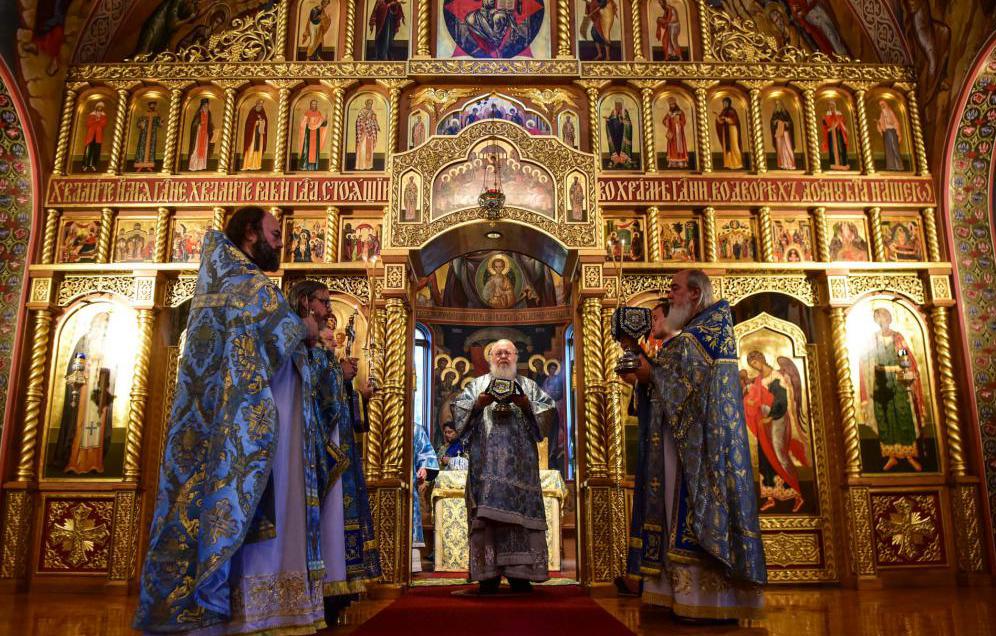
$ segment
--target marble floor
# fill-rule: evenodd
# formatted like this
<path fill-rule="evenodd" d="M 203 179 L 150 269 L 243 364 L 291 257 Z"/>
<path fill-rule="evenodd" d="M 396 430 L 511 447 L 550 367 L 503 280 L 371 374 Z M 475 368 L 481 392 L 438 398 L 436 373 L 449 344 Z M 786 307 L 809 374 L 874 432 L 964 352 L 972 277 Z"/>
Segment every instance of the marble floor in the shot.
<path fill-rule="evenodd" d="M 996 635 L 996 589 L 989 587 L 961 588 L 950 587 L 860 591 L 831 588 L 778 588 L 767 592 L 767 617 L 748 627 L 709 627 L 677 625 L 665 611 L 642 609 L 635 599 L 596 596 L 595 601 L 640 636 L 652 634 L 733 634 L 777 636 L 955 636 Z M 31 593 L 0 595 L 0 635 L 29 636 L 69 635 L 76 636 L 113 636 L 133 633 L 130 623 L 135 603 L 134 597 Z M 392 601 L 386 600 L 365 600 L 351 606 L 345 616 L 345 623 L 324 631 L 328 636 L 349 634 Z M 412 630 L 407 634 L 458 634 L 453 629 L 441 630 L 441 623 L 428 622 L 424 631 Z"/>

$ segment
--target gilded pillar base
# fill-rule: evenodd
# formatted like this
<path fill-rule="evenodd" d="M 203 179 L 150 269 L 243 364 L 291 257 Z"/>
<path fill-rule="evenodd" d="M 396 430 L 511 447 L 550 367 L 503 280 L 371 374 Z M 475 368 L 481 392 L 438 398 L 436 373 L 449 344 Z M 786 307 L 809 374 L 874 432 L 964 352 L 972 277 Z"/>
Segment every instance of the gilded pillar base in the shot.
<path fill-rule="evenodd" d="M 3 503 L 2 532 L 2 543 L 0 543 L 0 581 L 19 583 L 26 578 L 30 536 L 33 517 L 33 503 L 31 494 L 24 485 L 19 489 L 10 488 L 5 491 Z"/>
<path fill-rule="evenodd" d="M 982 540 L 982 527 L 980 523 L 980 507 L 978 484 L 974 483 L 962 483 L 952 486 L 951 491 L 952 513 L 955 537 L 959 582 L 963 584 L 970 583 L 976 577 L 983 575 L 985 571 L 985 552 Z"/>
<path fill-rule="evenodd" d="M 877 570 L 875 562 L 870 494 L 868 487 L 852 487 L 845 490 L 845 510 L 847 519 L 848 543 L 851 552 L 850 557 L 851 572 L 856 578 L 856 587 L 863 589 L 871 589 L 881 587 L 882 583 L 877 576 Z"/>
<path fill-rule="evenodd" d="M 406 585 L 410 567 L 410 525 L 406 520 L 410 515 L 410 508 L 405 497 L 408 490 L 399 480 L 391 479 L 368 483 L 372 518 L 380 556 L 384 585 Z"/>
<path fill-rule="evenodd" d="M 139 543 L 138 539 L 141 531 L 139 518 L 141 498 L 138 491 L 129 489 L 120 491 L 115 494 L 113 531 L 111 545 L 111 557 L 109 579 L 113 581 L 128 581 L 135 576 L 136 553 Z"/>
<path fill-rule="evenodd" d="M 610 485 L 590 485 L 585 488 L 586 528 L 584 540 L 588 559 L 587 580 L 581 581 L 589 586 L 610 583 L 625 571 L 626 548 L 628 541 L 628 524 L 625 513 L 625 494 L 622 488 Z"/>

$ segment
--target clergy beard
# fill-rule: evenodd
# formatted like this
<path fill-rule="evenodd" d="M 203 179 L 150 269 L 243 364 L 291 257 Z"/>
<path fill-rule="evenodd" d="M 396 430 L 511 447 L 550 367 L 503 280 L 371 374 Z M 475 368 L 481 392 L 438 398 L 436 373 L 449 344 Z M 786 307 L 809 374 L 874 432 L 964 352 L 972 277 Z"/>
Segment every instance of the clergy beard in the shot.
<path fill-rule="evenodd" d="M 514 380 L 517 375 L 517 371 L 515 365 L 511 363 L 500 364 L 490 363 L 490 373 L 494 378 L 510 380 Z"/>
<path fill-rule="evenodd" d="M 278 252 L 269 245 L 263 236 L 260 235 L 252 246 L 250 256 L 251 260 L 265 272 L 272 272 L 279 270 L 280 261 Z"/>
<path fill-rule="evenodd" d="M 666 317 L 666 324 L 669 332 L 674 333 L 681 331 L 688 322 L 692 316 L 692 308 L 690 303 L 680 305 L 672 303 L 670 307 L 669 312 Z"/>

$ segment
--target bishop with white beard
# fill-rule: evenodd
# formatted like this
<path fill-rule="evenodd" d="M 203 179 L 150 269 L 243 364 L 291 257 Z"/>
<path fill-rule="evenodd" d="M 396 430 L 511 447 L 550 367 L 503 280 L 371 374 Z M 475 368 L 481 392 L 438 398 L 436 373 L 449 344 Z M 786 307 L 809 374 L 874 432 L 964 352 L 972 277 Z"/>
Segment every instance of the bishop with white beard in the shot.
<path fill-rule="evenodd" d="M 489 356 L 490 373 L 472 380 L 452 406 L 453 418 L 458 435 L 469 448 L 469 472 L 465 495 L 467 503 L 470 553 L 469 580 L 479 581 L 482 595 L 497 592 L 502 575 L 508 578 L 513 591 L 529 591 L 532 582 L 548 580 L 548 555 L 545 534 L 547 528 L 540 482 L 537 443 L 542 440 L 555 414 L 555 403 L 533 380 L 517 374 L 518 353 L 515 344 L 506 339 L 492 343 Z M 496 379 L 514 381 L 517 386 L 514 395 L 499 404 L 489 389 Z"/>

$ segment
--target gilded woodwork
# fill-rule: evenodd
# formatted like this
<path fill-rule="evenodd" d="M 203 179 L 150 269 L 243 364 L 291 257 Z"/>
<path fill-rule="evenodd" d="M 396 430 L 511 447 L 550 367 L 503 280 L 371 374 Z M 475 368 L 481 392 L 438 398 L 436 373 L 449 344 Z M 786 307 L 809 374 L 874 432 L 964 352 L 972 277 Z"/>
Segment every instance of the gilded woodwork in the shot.
<path fill-rule="evenodd" d="M 137 313 L 138 328 L 132 384 L 129 400 L 128 427 L 125 445 L 123 477 L 125 482 L 137 482 L 140 474 L 140 465 L 145 418 L 146 401 L 149 393 L 149 371 L 155 315 L 153 309 L 140 309 Z"/>
<path fill-rule="evenodd" d="M 958 477 L 965 476 L 967 472 L 961 431 L 957 389 L 952 358 L 948 316 L 949 308 L 935 305 L 930 311 L 933 330 L 933 338 L 937 362 L 937 369 L 940 381 L 940 400 L 948 457 L 949 469 L 952 475 Z"/>
<path fill-rule="evenodd" d="M 78 496 L 44 495 L 42 505 L 41 552 L 37 571 L 47 573 L 110 574 L 112 528 L 114 519 L 114 499 L 107 496 Z"/>
<path fill-rule="evenodd" d="M 346 63 L 354 60 L 354 38 L 356 14 L 356 2 L 346 2 L 346 17 L 344 26 L 345 36 L 342 59 Z"/>
<path fill-rule="evenodd" d="M 408 337 L 408 312 L 401 298 L 388 298 L 385 306 L 386 350 L 386 360 L 382 390 L 384 394 L 384 421 L 382 466 L 381 477 L 387 479 L 392 478 L 399 479 L 403 478 L 403 451 L 406 437 L 405 430 L 406 380 L 409 376 Z"/>
<path fill-rule="evenodd" d="M 416 40 L 416 48 L 415 57 L 419 59 L 427 59 L 431 57 L 430 44 L 430 28 L 431 0 L 416 0 L 418 7 L 417 29 Z"/>
<path fill-rule="evenodd" d="M 273 173 L 278 174 L 283 174 L 285 170 L 287 159 L 288 133 L 291 124 L 289 120 L 290 112 L 290 91 L 301 83 L 297 80 L 268 80 L 268 84 L 276 88 L 278 92 L 278 110 L 275 134 Z"/>
<path fill-rule="evenodd" d="M 232 19 L 227 29 L 209 36 L 206 41 L 197 42 L 175 51 L 166 51 L 136 56 L 133 61 L 153 65 L 205 63 L 253 63 L 264 62 L 275 59 L 278 50 L 282 50 L 283 42 L 278 40 L 280 15 L 284 2 L 278 2 L 246 16 Z"/>
<path fill-rule="evenodd" d="M 333 206 L 329 206 L 325 208 L 326 216 L 326 228 L 324 257 L 326 262 L 331 263 L 338 262 L 339 258 L 338 252 L 339 238 L 339 222 L 340 216 L 339 209 Z"/>
<path fill-rule="evenodd" d="M 703 233 L 704 253 L 705 261 L 712 263 L 718 261 L 718 250 L 716 234 L 716 210 L 712 207 L 706 207 L 703 211 Z"/>
<path fill-rule="evenodd" d="M 872 152 L 868 119 L 866 97 L 869 84 L 864 82 L 853 82 L 846 85 L 854 90 L 854 101 L 856 108 L 858 133 L 860 142 L 859 146 L 862 160 L 863 174 L 872 175 L 876 173 Z"/>
<path fill-rule="evenodd" d="M 919 176 L 928 176 L 930 172 L 921 120 L 919 103 L 916 88 L 913 84 L 897 83 L 896 88 L 904 92 L 907 99 L 907 108 L 910 118 L 910 126 L 913 136 L 913 146 L 916 162 L 916 171 Z"/>
<path fill-rule="evenodd" d="M 53 278 L 32 278 L 31 283 L 31 289 L 29 297 L 29 305 L 32 307 L 38 307 L 45 308 L 52 300 Z"/>
<path fill-rule="evenodd" d="M 76 99 L 80 91 L 88 86 L 87 82 L 74 81 L 67 83 L 60 120 L 54 163 L 52 172 L 53 176 L 60 176 L 68 172 L 67 157 L 69 151 L 70 137 L 76 104 Z"/>
<path fill-rule="evenodd" d="M 31 494 L 25 490 L 17 490 L 11 489 L 4 492 L 3 520 L 2 527 L 2 543 L 0 543 L 0 579 L 22 579 L 26 573 L 32 522 L 34 515 L 34 508 Z"/>
<path fill-rule="evenodd" d="M 42 409 L 45 393 L 45 374 L 48 363 L 48 352 L 50 340 L 52 313 L 49 309 L 35 309 L 33 319 L 33 338 L 31 350 L 31 357 L 24 397 L 24 411 L 17 479 L 26 482 L 33 481 L 36 477 L 37 451 L 42 420 Z"/>
<path fill-rule="evenodd" d="M 400 99 L 402 89 L 411 84 L 412 82 L 408 80 L 384 79 L 377 82 L 389 91 L 389 101 L 388 116 L 389 118 L 387 136 L 387 153 L 388 157 L 392 156 L 398 146 L 398 140 L 400 116 Z"/>
<path fill-rule="evenodd" d="M 854 388 L 851 380 L 850 361 L 846 343 L 845 312 L 844 307 L 832 307 L 831 312 L 832 346 L 839 408 L 844 440 L 845 454 L 845 469 L 848 476 L 857 476 L 860 472 L 860 440 L 855 408 Z"/>
<path fill-rule="evenodd" d="M 940 244 L 937 227 L 936 212 L 935 208 L 930 207 L 921 210 L 921 216 L 923 223 L 927 246 L 928 259 L 932 262 L 942 261 Z"/>
<path fill-rule="evenodd" d="M 826 207 L 818 207 L 813 210 L 813 222 L 815 230 L 816 254 L 817 260 L 823 262 L 830 262 L 830 243 L 829 228 L 827 222 Z"/>
<path fill-rule="evenodd" d="M 99 231 L 97 239 L 96 262 L 100 264 L 105 264 L 110 262 L 112 237 L 114 216 L 114 211 L 109 208 L 102 208 L 101 213 Z"/>
<path fill-rule="evenodd" d="M 175 80 L 162 82 L 170 91 L 169 107 L 166 122 L 165 140 L 161 173 L 167 175 L 173 173 L 177 157 L 178 140 L 184 90 L 193 84 L 193 82 L 181 80 Z"/>
<path fill-rule="evenodd" d="M 608 450 L 606 446 L 605 423 L 604 415 L 606 402 L 605 375 L 605 358 L 602 343 L 601 299 L 591 297 L 584 300 L 582 307 L 582 332 L 584 395 L 584 423 L 587 473 L 592 477 L 608 477 Z"/>
<path fill-rule="evenodd" d="M 155 262 L 160 263 L 168 262 L 169 258 L 169 236 L 171 213 L 170 209 L 165 207 L 159 207 L 157 210 L 157 215 L 155 233 L 155 241 L 154 256 Z"/>
<path fill-rule="evenodd" d="M 228 174 L 232 161 L 233 139 L 235 135 L 236 98 L 238 89 L 246 83 L 242 80 L 215 80 L 215 84 L 224 89 L 224 106 L 221 139 L 219 152 L 218 169 L 219 174 Z"/>
<path fill-rule="evenodd" d="M 963 484 L 952 488 L 952 504 L 953 516 L 956 538 L 956 547 L 958 566 L 959 571 L 965 573 L 979 573 L 985 570 L 985 558 L 982 537 L 983 529 L 980 523 L 980 513 L 979 494 L 977 486 L 973 484 Z"/>
<path fill-rule="evenodd" d="M 214 230 L 223 231 L 225 227 L 227 219 L 227 210 L 223 207 L 214 207 L 213 210 L 212 225 Z"/>
<path fill-rule="evenodd" d="M 41 258 L 41 263 L 46 264 L 50 264 L 54 262 L 57 235 L 61 214 L 60 210 L 54 209 L 48 209 L 46 212 L 46 218 L 44 230 L 42 251 Z"/>
<path fill-rule="evenodd" d="M 111 82 L 116 89 L 117 99 L 117 108 L 112 130 L 110 159 L 108 165 L 107 173 L 112 175 L 120 173 L 123 154 L 123 146 L 125 142 L 125 130 L 128 118 L 129 109 L 129 91 L 134 88 L 135 82 Z"/>
<path fill-rule="evenodd" d="M 697 154 L 699 158 L 700 170 L 704 173 L 709 173 L 713 171 L 712 158 L 712 148 L 709 125 L 712 120 L 708 110 L 708 91 L 719 82 L 712 80 L 694 80 L 687 83 L 694 88 L 697 143 Z"/>
<path fill-rule="evenodd" d="M 329 160 L 330 172 L 339 174 L 342 170 L 342 139 L 345 106 L 344 101 L 345 89 L 355 83 L 353 80 L 326 80 L 322 82 L 331 89 L 333 94 L 332 103 L 332 115 L 329 123 L 330 131 L 328 136 Z"/>
<path fill-rule="evenodd" d="M 653 81 L 644 81 L 639 80 L 630 82 L 640 90 L 643 140 L 644 152 L 644 171 L 649 174 L 658 172 L 657 163 L 657 153 L 655 147 L 653 107 L 653 97 L 655 91 L 661 83 Z M 634 2 L 633 6 L 638 7 Z"/>
<path fill-rule="evenodd" d="M 760 208 L 758 214 L 760 249 L 762 261 L 770 263 L 775 262 L 774 251 L 774 238 L 770 207 L 765 206 Z"/>
<path fill-rule="evenodd" d="M 873 543 L 869 488 L 862 487 L 853 487 L 846 492 L 847 497 L 845 506 L 848 520 L 848 537 L 851 550 L 851 568 L 853 573 L 860 577 L 874 576 L 876 572 L 876 564 Z"/>
<path fill-rule="evenodd" d="M 140 534 L 140 502 L 134 490 L 116 492 L 112 511 L 114 515 L 112 529 L 109 579 L 114 580 L 126 581 L 133 577 L 138 538 Z"/>
<path fill-rule="evenodd" d="M 557 59 L 569 59 L 573 58 L 571 31 L 571 23 L 570 0 L 557 0 Z"/>
<path fill-rule="evenodd" d="M 887 260 L 882 225 L 882 216 L 880 207 L 871 207 L 868 211 L 873 260 L 883 262 Z"/>
<path fill-rule="evenodd" d="M 604 429 L 606 433 L 608 473 L 615 483 L 620 484 L 624 476 L 623 415 L 622 391 L 624 382 L 614 370 L 622 354 L 622 349 L 612 336 L 612 316 L 614 309 L 613 305 L 603 306 L 602 317 L 603 380 L 605 388 L 605 400 Z M 618 285 L 618 278 L 613 277 L 614 287 Z"/>
<path fill-rule="evenodd" d="M 875 543 L 875 556 L 878 567 L 899 567 L 928 564 L 941 565 L 947 561 L 944 549 L 943 522 L 941 517 L 939 495 L 935 492 L 923 493 L 871 493 L 871 506 Z"/>
<path fill-rule="evenodd" d="M 366 437 L 366 479 L 379 479 L 384 455 L 385 431 L 385 396 L 383 391 L 378 390 L 368 403 L 367 408 L 369 423 L 369 430 Z M 369 326 L 370 334 L 366 352 L 369 357 L 369 379 L 378 387 L 386 383 L 386 363 L 384 351 L 386 339 L 386 325 L 384 312 L 378 309 L 372 312 Z"/>
<path fill-rule="evenodd" d="M 86 295 L 103 292 L 115 294 L 130 301 L 135 300 L 136 280 L 130 275 L 70 275 L 64 277 L 59 286 L 56 298 L 56 304 L 61 307 L 66 307 L 76 299 Z"/>
<path fill-rule="evenodd" d="M 764 132 L 762 118 L 760 94 L 762 89 L 769 84 L 765 81 L 748 80 L 739 83 L 749 90 L 749 119 L 752 150 L 751 154 L 755 174 L 767 174 L 764 140 Z"/>
<path fill-rule="evenodd" d="M 662 261 L 661 246 L 660 211 L 658 207 L 650 207 L 647 211 L 647 252 L 649 256 L 649 261 L 653 263 L 658 263 Z"/>
<path fill-rule="evenodd" d="M 822 173 L 819 133 L 816 109 L 816 94 L 814 85 L 808 84 L 803 87 L 803 110 L 805 122 L 805 134 L 807 162 L 807 174 L 818 175 Z"/>
<path fill-rule="evenodd" d="M 647 60 L 643 52 L 643 23 L 641 13 L 641 3 L 636 1 L 630 1 L 631 17 L 629 26 L 632 48 L 632 57 L 635 62 L 646 62 Z"/>

